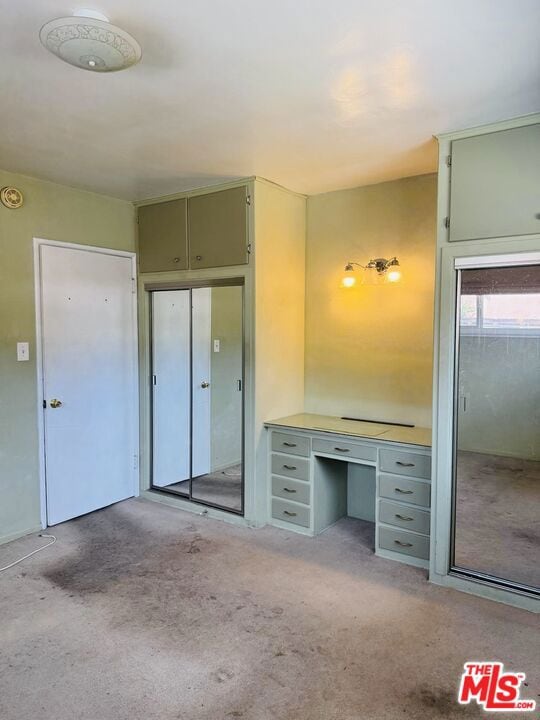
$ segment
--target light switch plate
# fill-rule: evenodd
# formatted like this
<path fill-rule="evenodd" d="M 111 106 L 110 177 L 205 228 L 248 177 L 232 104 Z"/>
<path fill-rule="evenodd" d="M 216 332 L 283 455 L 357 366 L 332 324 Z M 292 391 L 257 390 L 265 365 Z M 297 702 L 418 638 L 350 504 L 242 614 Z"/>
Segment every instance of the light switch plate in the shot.
<path fill-rule="evenodd" d="M 219 353 L 220 351 L 220 340 L 218 339 L 214 339 L 213 343 L 213 347 L 214 353 Z"/>
<path fill-rule="evenodd" d="M 29 342 L 17 342 L 17 361 L 29 361 Z"/>

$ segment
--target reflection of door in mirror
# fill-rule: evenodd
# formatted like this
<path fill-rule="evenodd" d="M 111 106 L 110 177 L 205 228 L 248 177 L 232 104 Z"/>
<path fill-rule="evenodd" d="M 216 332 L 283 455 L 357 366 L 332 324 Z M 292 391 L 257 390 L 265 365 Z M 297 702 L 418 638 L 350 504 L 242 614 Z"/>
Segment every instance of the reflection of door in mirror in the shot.
<path fill-rule="evenodd" d="M 209 333 L 204 342 L 209 351 L 209 370 L 197 368 L 195 339 L 196 333 L 195 294 L 200 290 L 194 290 L 194 307 L 193 326 L 194 346 L 193 365 L 195 398 L 196 386 L 204 383 L 206 376 L 210 378 L 209 408 L 210 430 L 208 437 L 209 445 L 209 469 L 203 473 L 193 467 L 192 499 L 241 512 L 243 492 L 243 288 L 239 286 L 218 286 L 204 289 L 208 294 Z M 197 432 L 194 413 L 193 450 L 195 458 Z"/>
<path fill-rule="evenodd" d="M 243 512 L 243 391 L 244 369 L 243 285 L 219 286 L 152 292 L 152 487 L 179 495 L 203 503 L 239 513 Z"/>
<path fill-rule="evenodd" d="M 540 265 L 471 268 L 458 270 L 458 326 L 456 352 L 456 430 L 455 434 L 453 570 L 531 593 L 538 592 L 540 585 L 540 565 L 538 551 L 540 538 Z"/>

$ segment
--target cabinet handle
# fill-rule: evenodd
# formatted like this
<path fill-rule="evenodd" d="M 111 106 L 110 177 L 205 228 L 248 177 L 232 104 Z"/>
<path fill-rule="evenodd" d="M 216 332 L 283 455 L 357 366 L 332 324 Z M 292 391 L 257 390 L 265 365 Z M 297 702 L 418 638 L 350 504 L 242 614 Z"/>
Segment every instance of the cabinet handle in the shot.
<path fill-rule="evenodd" d="M 295 512 L 290 512 L 284 509 L 283 514 L 292 517 L 294 517 L 298 514 Z"/>
<path fill-rule="evenodd" d="M 176 257 L 173 259 L 174 263 L 178 263 L 180 262 L 180 258 L 178 257 Z"/>
<path fill-rule="evenodd" d="M 286 487 L 284 487 L 283 490 L 284 491 L 288 493 L 289 493 L 293 494 L 297 492 L 295 489 L 290 489 Z"/>
<path fill-rule="evenodd" d="M 334 451 L 335 450 L 339 452 L 350 452 L 350 449 L 346 448 L 334 447 Z"/>
<path fill-rule="evenodd" d="M 403 467 L 413 467 L 416 465 L 413 463 L 407 463 L 400 461 L 396 461 L 396 464 Z"/>
<path fill-rule="evenodd" d="M 396 512 L 395 517 L 403 521 L 412 521 L 415 519 L 411 517 L 407 517 L 397 513 Z"/>
<path fill-rule="evenodd" d="M 283 442 L 283 445 L 287 447 L 290 447 L 293 448 L 298 446 L 294 443 L 287 442 Z"/>
<path fill-rule="evenodd" d="M 412 547 L 413 545 L 413 543 L 403 542 L 398 540 L 394 540 L 394 543 L 400 546 L 405 547 Z"/>
<path fill-rule="evenodd" d="M 297 467 L 295 466 L 288 465 L 284 464 L 283 467 L 284 469 L 291 470 L 297 470 Z"/>
<path fill-rule="evenodd" d="M 201 261 L 202 260 L 202 256 L 201 255 L 197 255 L 196 258 L 197 261 Z"/>
<path fill-rule="evenodd" d="M 412 490 L 404 490 L 400 488 L 396 487 L 395 490 L 395 492 L 402 494 L 413 494 L 414 491 Z"/>

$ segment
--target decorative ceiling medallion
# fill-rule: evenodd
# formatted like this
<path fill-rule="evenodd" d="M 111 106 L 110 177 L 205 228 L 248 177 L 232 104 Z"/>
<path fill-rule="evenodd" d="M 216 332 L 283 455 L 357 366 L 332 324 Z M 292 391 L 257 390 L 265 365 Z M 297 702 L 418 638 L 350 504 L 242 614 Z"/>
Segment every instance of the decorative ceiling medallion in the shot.
<path fill-rule="evenodd" d="M 75 16 L 56 19 L 45 24 L 40 31 L 40 39 L 44 47 L 61 59 L 79 68 L 96 72 L 109 72 L 121 70 L 136 64 L 140 60 L 142 53 L 140 45 L 130 34 L 118 27 L 102 20 Z"/>
<path fill-rule="evenodd" d="M 21 191 L 13 187 L 7 186 L 0 189 L 0 199 L 3 205 L 11 209 L 15 209 L 20 208 L 23 204 L 24 199 Z"/>

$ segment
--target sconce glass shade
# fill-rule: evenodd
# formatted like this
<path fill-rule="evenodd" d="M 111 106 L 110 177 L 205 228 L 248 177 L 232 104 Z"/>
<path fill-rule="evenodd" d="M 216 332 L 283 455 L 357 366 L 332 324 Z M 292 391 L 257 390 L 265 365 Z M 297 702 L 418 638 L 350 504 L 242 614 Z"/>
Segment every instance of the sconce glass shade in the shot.
<path fill-rule="evenodd" d="M 386 275 L 388 283 L 394 283 L 398 282 L 401 278 L 401 271 L 399 267 L 392 267 L 387 271 Z"/>
<path fill-rule="evenodd" d="M 356 279 L 354 275 L 350 274 L 343 277 L 341 285 L 343 286 L 341 287 L 349 288 L 353 287 L 356 283 Z"/>

